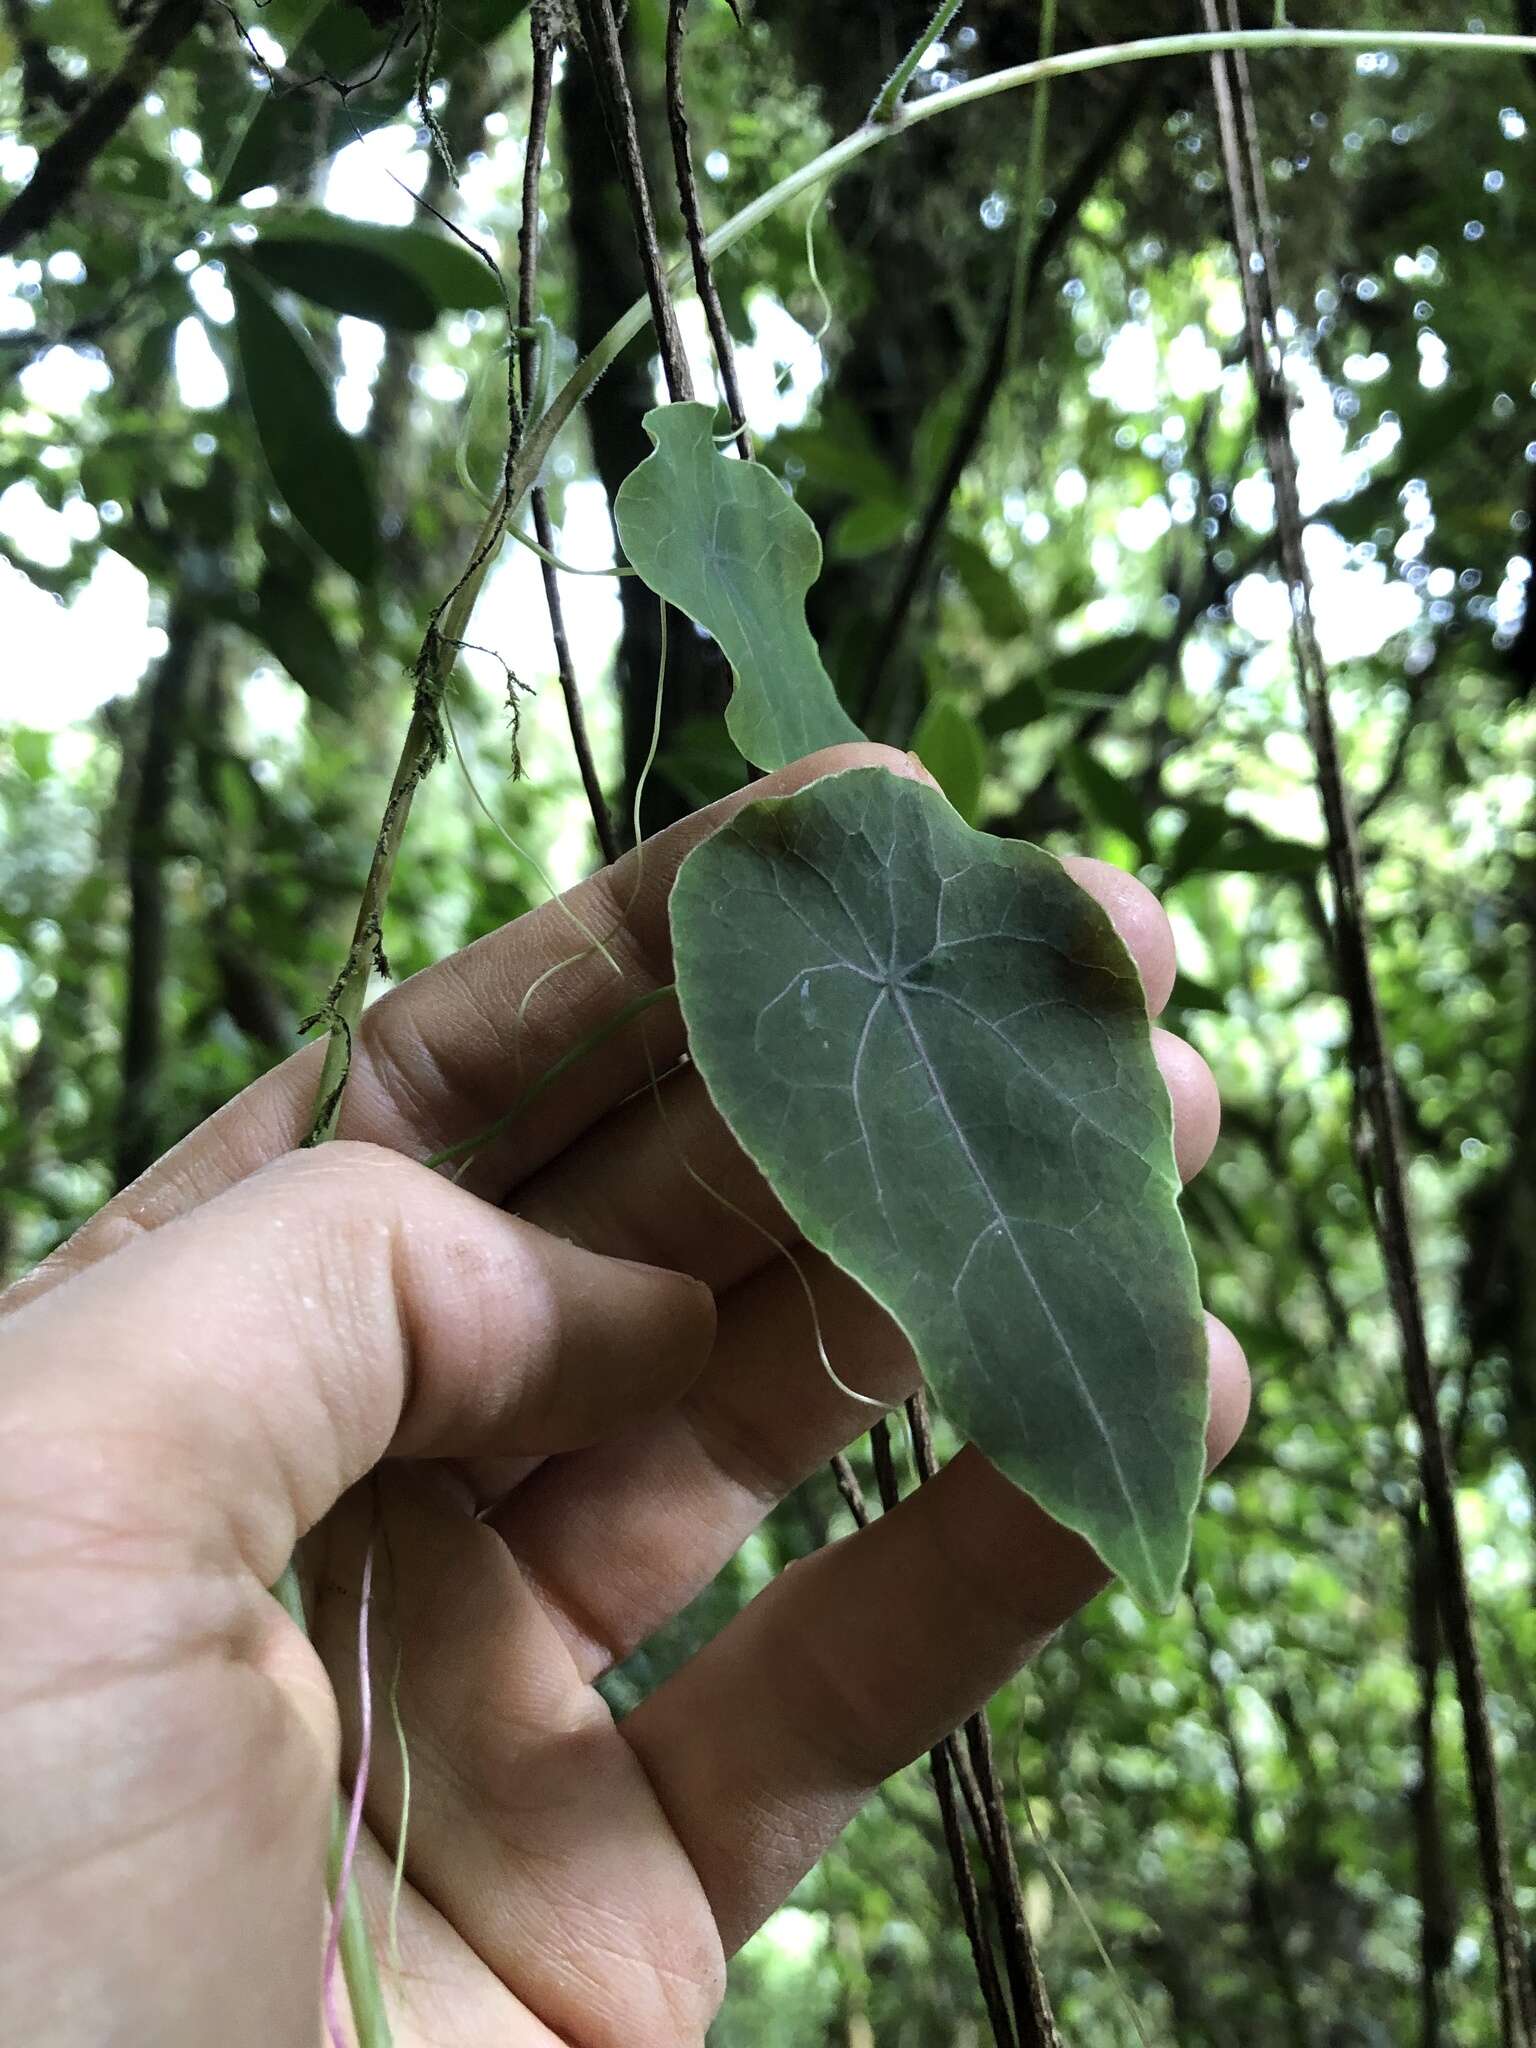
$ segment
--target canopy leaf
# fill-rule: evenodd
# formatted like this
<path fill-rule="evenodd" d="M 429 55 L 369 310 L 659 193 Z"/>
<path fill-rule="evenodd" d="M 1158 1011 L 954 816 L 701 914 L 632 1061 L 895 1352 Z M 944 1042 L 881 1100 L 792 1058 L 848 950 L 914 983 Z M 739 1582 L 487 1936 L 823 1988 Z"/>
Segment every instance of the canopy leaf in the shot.
<path fill-rule="evenodd" d="M 492 267 L 456 238 L 429 228 L 353 221 L 320 209 L 295 207 L 265 214 L 259 239 L 243 248 L 244 260 L 274 284 L 291 289 L 319 305 L 387 326 L 419 331 L 430 327 L 442 311 L 450 309 L 494 309 L 503 305 L 503 288 Z"/>
<path fill-rule="evenodd" d="M 377 560 L 377 528 L 371 474 L 360 445 L 337 423 L 328 381 L 301 330 L 273 303 L 263 286 L 243 265 L 230 264 L 229 273 L 236 306 L 236 335 L 244 387 L 254 425 L 275 486 L 299 524 L 330 557 L 363 582 L 371 577 Z"/>

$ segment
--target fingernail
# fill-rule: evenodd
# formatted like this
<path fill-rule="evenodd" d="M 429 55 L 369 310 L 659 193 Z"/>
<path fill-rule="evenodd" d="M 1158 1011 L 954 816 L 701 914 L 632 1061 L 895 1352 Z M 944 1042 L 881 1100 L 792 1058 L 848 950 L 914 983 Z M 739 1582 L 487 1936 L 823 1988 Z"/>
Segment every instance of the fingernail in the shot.
<path fill-rule="evenodd" d="M 908 751 L 905 756 L 906 767 L 897 771 L 909 779 L 920 781 L 934 788 L 938 787 L 936 780 L 915 752 Z"/>

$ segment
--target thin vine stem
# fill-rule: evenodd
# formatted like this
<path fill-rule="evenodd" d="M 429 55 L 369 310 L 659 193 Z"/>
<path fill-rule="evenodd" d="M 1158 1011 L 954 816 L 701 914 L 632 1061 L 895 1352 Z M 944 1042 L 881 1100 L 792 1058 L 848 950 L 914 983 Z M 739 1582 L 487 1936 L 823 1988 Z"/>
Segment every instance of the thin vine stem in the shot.
<path fill-rule="evenodd" d="M 751 460 L 752 452 L 730 334 L 708 256 L 692 154 L 683 83 L 684 31 L 688 0 L 669 0 L 665 50 L 665 96 L 678 199 L 697 293 L 704 308 L 738 451 L 743 460 Z"/>
<path fill-rule="evenodd" d="M 989 1870 L 1020 2048 L 1063 2048 L 1024 1905 L 1022 1885 L 985 1708 L 968 1717 L 963 1729 L 964 1749 L 957 1744 L 957 1759 L 973 1773 L 982 1812 L 975 1829 Z M 939 1470 L 925 1394 L 919 1389 L 904 1404 L 914 1466 L 919 1486 L 932 1482 Z"/>
<path fill-rule="evenodd" d="M 340 1908 L 339 1953 L 359 2048 L 390 2048 L 392 2036 L 384 2003 L 382 1988 L 355 1878 L 349 1874 L 344 1889 L 341 1884 L 342 1864 L 349 1818 L 337 1792 L 333 1801 L 331 1836 L 327 1856 L 327 1883 L 338 1896 Z M 271 1592 L 296 1626 L 307 1636 L 310 1630 L 295 1564 L 290 1560 Z"/>
<path fill-rule="evenodd" d="M 1450 1453 L 1438 1408 L 1436 1374 L 1428 1338 L 1408 1194 L 1404 1135 L 1390 1042 L 1370 954 L 1358 836 L 1333 717 L 1329 676 L 1316 636 L 1291 426 L 1291 395 L 1271 340 L 1277 333 L 1276 252 L 1252 96 L 1245 68 L 1213 52 L 1211 71 L 1232 210 L 1234 247 L 1243 290 L 1250 366 L 1274 490 L 1282 566 L 1290 589 L 1294 661 L 1313 746 L 1334 895 L 1329 934 L 1339 982 L 1352 1022 L 1354 1114 L 1362 1135 L 1371 1222 L 1385 1269 L 1408 1402 L 1419 1436 L 1419 1473 L 1437 1568 L 1438 1592 L 1462 1718 L 1467 1769 L 1483 1884 L 1492 1923 L 1503 2048 L 1532 2048 L 1536 2041 L 1536 2000 L 1512 1886 L 1486 1691 L 1458 1522 Z M 1201 0 L 1207 22 L 1219 22 L 1217 0 Z"/>
<path fill-rule="evenodd" d="M 331 1134 L 350 1057 L 351 1031 L 360 1016 L 367 975 L 360 968 L 374 959 L 389 882 L 414 790 L 440 755 L 441 733 L 435 710 L 486 570 L 508 523 L 536 482 L 557 437 L 597 381 L 644 328 L 650 315 L 649 297 L 633 303 L 573 371 L 537 420 L 528 422 L 498 494 L 476 537 L 467 569 L 447 601 L 445 630 L 431 627 L 421 655 L 434 701 L 413 716 L 391 791 L 347 960 L 323 1015 L 335 1019 L 320 1088 L 311 1143 Z M 900 121 L 862 126 L 757 197 L 706 239 L 706 253 L 712 262 L 802 193 L 822 186 L 869 151 L 921 122 L 1051 79 L 1132 63 L 1240 50 L 1251 51 L 1402 49 L 1468 54 L 1512 54 L 1536 58 L 1536 36 L 1407 30 L 1281 30 L 1194 32 L 1064 53 L 1006 68 L 904 107 Z"/>
<path fill-rule="evenodd" d="M 525 421 L 532 409 L 535 386 L 549 375 L 552 335 L 545 333 L 541 343 L 536 325 L 540 252 L 540 186 L 553 86 L 557 36 L 542 7 L 535 6 L 531 17 L 532 65 L 529 124 L 523 167 L 518 279 L 519 371 Z M 556 664 L 575 757 L 602 857 L 611 865 L 619 856 L 620 844 L 597 770 L 565 624 L 553 546 L 553 530 L 544 489 L 535 483 L 531 492 L 531 507 Z M 540 346 L 547 358 L 535 368 Z"/>
<path fill-rule="evenodd" d="M 887 79 L 871 108 L 868 118 L 871 123 L 889 124 L 894 121 L 902 110 L 903 97 L 924 56 L 942 34 L 959 10 L 962 0 L 941 0 L 926 27 Z"/>
<path fill-rule="evenodd" d="M 612 0 L 578 0 L 587 50 L 615 162 L 629 202 L 636 241 L 646 278 L 648 310 L 657 338 L 668 394 L 675 403 L 693 398 L 692 380 L 673 302 L 669 268 L 661 252 L 633 102 Z"/>
<path fill-rule="evenodd" d="M 961 1917 L 995 2048 L 1020 2048 L 993 1951 L 955 1789 L 964 1784 L 963 1755 L 955 1734 L 949 1734 L 931 1748 L 928 1761 Z M 883 1416 L 870 1428 L 868 1440 L 883 1512 L 890 1513 L 900 1502 L 900 1484 L 892 1451 L 889 1421 Z M 869 1517 L 856 1476 L 845 1462 L 845 1473 L 837 1474 L 840 1487 L 847 1481 L 857 1504 L 851 1503 L 857 1526 L 867 1526 Z M 979 1814 L 974 1823 L 979 1841 L 983 1833 Z"/>

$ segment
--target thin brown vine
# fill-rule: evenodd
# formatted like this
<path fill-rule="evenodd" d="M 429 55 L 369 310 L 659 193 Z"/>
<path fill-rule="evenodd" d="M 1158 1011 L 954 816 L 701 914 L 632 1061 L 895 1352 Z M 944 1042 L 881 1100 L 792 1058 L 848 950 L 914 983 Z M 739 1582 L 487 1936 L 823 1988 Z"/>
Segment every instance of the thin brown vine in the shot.
<path fill-rule="evenodd" d="M 1328 675 L 1314 627 L 1290 420 L 1289 391 L 1271 339 L 1276 335 L 1276 255 L 1251 86 L 1241 53 L 1211 53 L 1210 65 L 1232 212 L 1234 244 L 1243 291 L 1251 370 L 1274 490 L 1282 567 L 1291 592 L 1294 659 L 1315 755 L 1333 894 L 1330 934 L 1338 980 L 1350 1015 L 1352 1079 L 1362 1158 L 1368 1164 L 1369 1206 L 1398 1332 L 1407 1398 L 1420 1437 L 1419 1474 L 1433 1547 L 1438 1599 L 1456 1681 L 1483 1885 L 1492 1922 L 1503 2048 L 1529 2048 L 1536 2039 L 1536 2001 L 1512 1888 L 1487 1697 L 1457 1517 L 1449 1448 L 1438 1410 L 1435 1371 L 1429 1347 L 1409 1205 L 1402 1120 L 1390 1047 L 1370 955 L 1358 840 L 1332 713 Z M 1217 0 L 1201 0 L 1205 23 L 1214 34 L 1223 28 Z M 1229 25 L 1236 25 L 1236 8 L 1228 1 Z"/>
<path fill-rule="evenodd" d="M 678 197 L 696 289 L 704 309 L 739 454 L 743 460 L 751 460 L 752 449 L 737 375 L 732 341 L 710 265 L 692 156 L 682 77 L 685 18 L 689 0 L 669 0 L 665 53 L 666 105 Z"/>
<path fill-rule="evenodd" d="M 559 39 L 558 26 L 544 0 L 535 0 L 530 20 L 533 59 L 528 130 L 522 178 L 518 298 L 520 388 L 525 419 L 533 402 L 540 249 L 540 188 Z M 551 562 L 543 560 L 541 570 L 556 662 L 573 748 L 598 843 L 606 862 L 613 863 L 622 851 L 597 770 L 565 626 L 558 574 Z M 554 552 L 554 535 L 544 489 L 535 483 L 529 496 L 537 543 L 546 556 Z"/>

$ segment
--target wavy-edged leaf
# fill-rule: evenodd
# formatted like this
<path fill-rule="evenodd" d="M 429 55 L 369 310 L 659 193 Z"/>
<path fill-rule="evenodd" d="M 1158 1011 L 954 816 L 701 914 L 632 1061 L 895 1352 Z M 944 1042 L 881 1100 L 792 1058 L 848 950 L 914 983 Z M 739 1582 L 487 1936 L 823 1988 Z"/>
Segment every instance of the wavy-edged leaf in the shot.
<path fill-rule="evenodd" d="M 263 286 L 241 265 L 229 264 L 229 278 L 236 305 L 236 336 L 245 391 L 260 443 L 277 489 L 300 525 L 325 552 L 361 581 L 372 577 L 377 557 L 377 526 L 371 477 L 362 449 L 336 421 L 329 384 L 304 335 L 273 303 Z"/>
<path fill-rule="evenodd" d="M 1143 1600 L 1167 1607 L 1180 1586 L 1203 1468 L 1208 1364 L 1194 1265 L 1179 1213 L 1168 1094 L 1156 1065 L 1139 977 L 1103 910 L 1044 851 L 970 830 L 933 788 L 864 768 L 747 807 L 685 860 L 671 899 L 677 978 L 692 1054 L 716 1104 L 802 1231 L 894 1315 L 954 1425 L 1049 1512 L 1085 1537 Z M 858 1360 L 832 1361 L 858 1383 Z"/>
<path fill-rule="evenodd" d="M 986 749 L 972 716 L 954 692 L 943 692 L 930 701 L 913 737 L 912 748 L 966 824 L 975 824 L 986 770 Z"/>
<path fill-rule="evenodd" d="M 725 719 L 731 736 L 749 762 L 770 771 L 819 748 L 863 737 L 840 703 L 805 620 L 805 595 L 820 569 L 821 548 L 814 524 L 763 465 L 726 456 L 714 445 L 714 411 L 706 404 L 691 402 L 654 408 L 643 422 L 656 450 L 625 479 L 615 498 L 615 518 L 627 557 L 648 586 L 714 635 L 731 666 L 736 684 Z"/>

